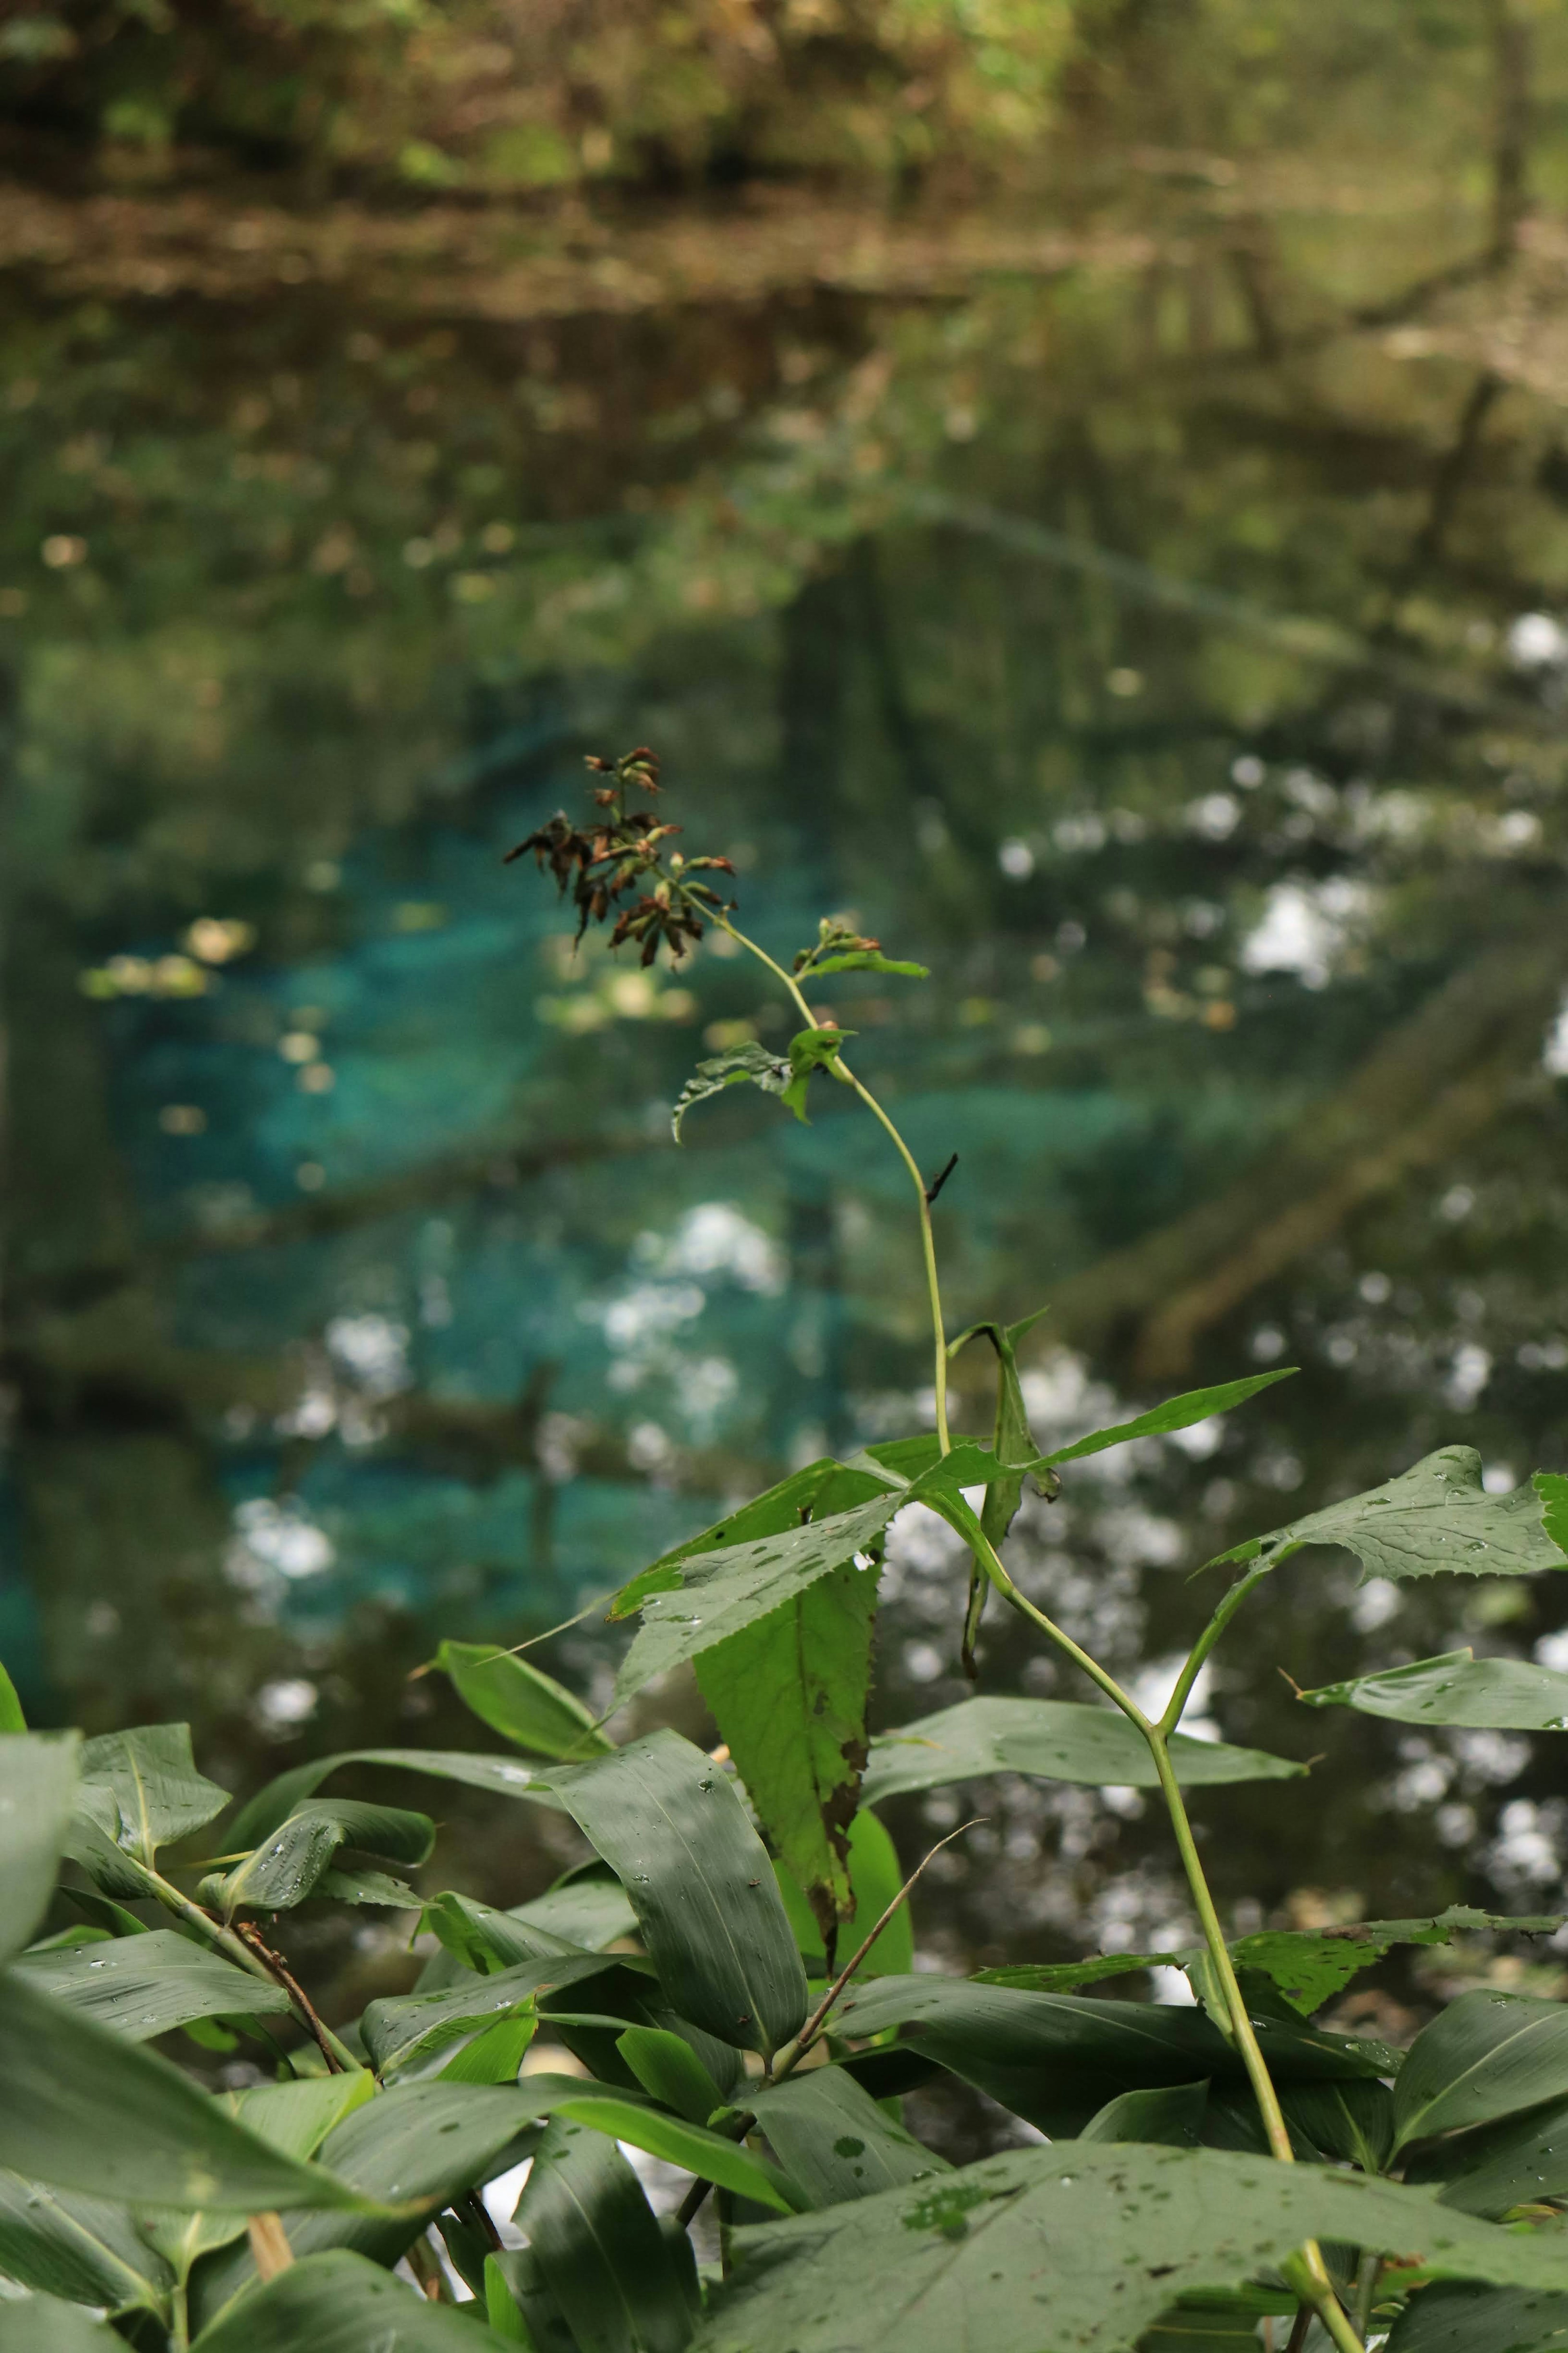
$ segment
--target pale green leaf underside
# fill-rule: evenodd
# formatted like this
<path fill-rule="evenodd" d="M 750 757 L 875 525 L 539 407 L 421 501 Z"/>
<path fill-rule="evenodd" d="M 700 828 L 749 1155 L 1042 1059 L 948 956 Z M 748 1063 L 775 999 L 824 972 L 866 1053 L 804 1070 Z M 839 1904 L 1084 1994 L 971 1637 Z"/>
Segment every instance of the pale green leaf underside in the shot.
<path fill-rule="evenodd" d="M 1300 1699 L 1313 1706 L 1344 1705 L 1370 1715 L 1403 1722 L 1483 1728 L 1568 1731 L 1568 1675 L 1520 1659 L 1476 1658 L 1468 1648 L 1391 1670 L 1300 1693 Z"/>
<path fill-rule="evenodd" d="M 1084 1703 L 978 1697 L 876 1738 L 862 1787 L 862 1802 L 874 1805 L 897 1795 L 1005 1770 L 1095 1786 L 1156 1787 L 1157 1778 L 1150 1750 L 1134 1725 L 1117 1711 Z M 1171 1741 L 1171 1755 L 1182 1785 L 1192 1787 L 1300 1776 L 1305 1768 L 1285 1758 L 1177 1735 Z"/>
<path fill-rule="evenodd" d="M 1239 2287 L 1308 2236 L 1407 2255 L 1418 2253 L 1436 2274 L 1568 2290 L 1568 2245 L 1559 2237 L 1518 2238 L 1436 2205 L 1423 2192 L 1363 2177 L 1211 2151 L 1075 2144 L 1008 2153 L 909 2189 L 734 2234 L 735 2271 L 696 2339 L 705 2353 L 950 2353 L 959 2345 L 1013 2353 L 1132 2353 L 1141 2336 L 1185 2293 Z"/>
<path fill-rule="evenodd" d="M 1449 1446 L 1427 1456 L 1394 1480 L 1235 1546 L 1207 1565 L 1264 1558 L 1273 1564 L 1307 1544 L 1342 1545 L 1360 1558 L 1365 1576 L 1401 1579 L 1447 1573 L 1514 1576 L 1548 1568 L 1568 1568 L 1568 1561 L 1543 1525 L 1542 1496 L 1528 1483 L 1505 1495 L 1488 1494 L 1483 1486 L 1480 1455 L 1470 1446 Z"/>

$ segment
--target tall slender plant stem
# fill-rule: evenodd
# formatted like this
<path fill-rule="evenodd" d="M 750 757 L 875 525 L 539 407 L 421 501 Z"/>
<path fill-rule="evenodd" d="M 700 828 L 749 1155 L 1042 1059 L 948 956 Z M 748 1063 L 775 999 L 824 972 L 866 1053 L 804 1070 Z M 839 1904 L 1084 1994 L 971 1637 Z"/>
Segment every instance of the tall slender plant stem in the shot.
<path fill-rule="evenodd" d="M 868 1087 L 852 1071 L 840 1055 L 827 1066 L 841 1083 L 848 1085 L 879 1122 L 896 1148 L 915 1189 L 918 1204 L 923 1261 L 933 1334 L 935 1418 L 941 1452 L 945 1456 L 951 1450 L 947 1401 L 948 1360 L 933 1229 L 926 1180 L 896 1124 Z M 721 915 L 714 918 L 716 924 L 763 964 L 784 987 L 804 1023 L 810 1029 L 818 1025 L 795 977 L 780 965 L 756 943 Z"/>

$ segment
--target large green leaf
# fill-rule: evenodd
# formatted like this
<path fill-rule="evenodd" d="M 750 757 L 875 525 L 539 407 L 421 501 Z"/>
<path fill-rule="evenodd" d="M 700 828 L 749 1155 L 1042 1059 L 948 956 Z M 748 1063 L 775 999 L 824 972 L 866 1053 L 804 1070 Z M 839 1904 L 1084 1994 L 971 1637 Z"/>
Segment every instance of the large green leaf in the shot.
<path fill-rule="evenodd" d="M 1273 1567 L 1305 1544 L 1341 1545 L 1358 1556 L 1366 1576 L 1402 1579 L 1447 1572 L 1513 1576 L 1545 1568 L 1568 1568 L 1568 1562 L 1543 1525 L 1542 1499 L 1528 1483 L 1501 1497 L 1486 1492 L 1480 1457 L 1473 1447 L 1458 1445 L 1442 1448 L 1384 1485 L 1321 1510 L 1223 1552 L 1207 1566 L 1264 1558 Z"/>
<path fill-rule="evenodd" d="M 1085 1703 L 989 1697 L 971 1699 L 878 1737 L 872 1744 L 862 1790 L 862 1802 L 874 1806 L 893 1796 L 1005 1770 L 1098 1786 L 1157 1787 L 1157 1775 L 1148 1746 L 1131 1721 L 1117 1710 Z M 1179 1780 L 1186 1787 L 1300 1776 L 1303 1766 L 1259 1752 L 1175 1735 L 1169 1746 Z"/>
<path fill-rule="evenodd" d="M 811 2207 L 823 2208 L 946 2172 L 948 2163 L 897 2124 L 842 2067 L 824 2065 L 796 2075 L 766 2091 L 748 2092 L 746 2099 L 779 2159 Z"/>
<path fill-rule="evenodd" d="M 239 1865 L 204 1883 L 204 1892 L 229 1918 L 241 1908 L 274 1911 L 293 1907 L 314 1893 L 341 1847 L 352 1847 L 384 1859 L 416 1864 L 426 1859 L 435 1842 L 435 1824 L 422 1813 L 342 1799 L 308 1799 L 297 1806 Z"/>
<path fill-rule="evenodd" d="M 363 1764 L 411 1772 L 555 1808 L 557 1804 L 542 1769 L 513 1757 L 459 1752 L 388 1749 L 363 1749 L 331 1754 L 293 1768 L 275 1778 L 245 1805 L 225 1833 L 226 1851 L 238 1852 L 258 1844 L 334 1772 L 351 1764 Z"/>
<path fill-rule="evenodd" d="M 313 2255 L 287 2268 L 200 2334 L 195 2342 L 201 2353 L 480 2353 L 503 2342 L 465 2313 L 426 2302 L 418 2292 L 357 2253 L 340 2251 Z"/>
<path fill-rule="evenodd" d="M 615 1966 L 613 1956 L 587 1954 L 544 1957 L 485 1977 L 468 1971 L 459 1982 L 446 1989 L 377 2000 L 368 2006 L 360 2023 L 364 2044 L 380 2073 L 387 2074 L 501 2019 L 526 2013 L 544 1991 L 575 1984 Z"/>
<path fill-rule="evenodd" d="M 848 1829 L 856 1811 L 867 1750 L 867 1713 L 877 1599 L 877 1572 L 844 1564 L 777 1609 L 698 1656 L 698 1681 L 770 1841 L 806 1895 L 821 1936 L 829 1945 L 854 1905 L 848 1865 Z"/>
<path fill-rule="evenodd" d="M 125 1846 L 138 1860 L 152 1867 L 159 1847 L 179 1841 L 215 1818 L 230 1802 L 228 1794 L 198 1772 L 194 1763 L 189 1725 L 175 1723 L 140 1727 L 87 1741 L 81 1755 L 82 1779 L 111 1789 L 119 1807 Z"/>
<path fill-rule="evenodd" d="M 34 2292 L 119 2311 L 161 2306 L 174 2278 L 172 2271 L 123 2206 L 55 2189 L 0 2170 L 0 2274 Z"/>
<path fill-rule="evenodd" d="M 834 2016 L 837 2033 L 864 2038 L 900 2025 L 915 2030 L 914 2048 L 1054 2136 L 1076 2134 L 1108 2100 L 1121 2091 L 1242 2076 L 1241 2062 L 1226 2039 L 1200 2010 L 1021 1990 L 927 1974 L 879 1979 L 845 1996 Z M 1383 2045 L 1254 2014 L 1253 2025 L 1273 2073 L 1285 2080 L 1334 2080 L 1391 2073 L 1398 2059 Z"/>
<path fill-rule="evenodd" d="M 1568 2294 L 1440 2283 L 1414 2295 L 1386 2339 L 1385 2353 L 1563 2353 L 1568 2347 Z"/>
<path fill-rule="evenodd" d="M 1482 1989 L 1461 1994 L 1418 2034 L 1407 2052 L 1394 2092 L 1397 2147 L 1437 2134 L 1468 2128 L 1568 2094 L 1568 2005 Z"/>
<path fill-rule="evenodd" d="M 99 2321 L 79 2306 L 40 2294 L 19 2298 L 0 2298 L 0 2353 L 122 2353 L 125 2338 L 105 2321 Z"/>
<path fill-rule="evenodd" d="M 1568 2288 L 1568 2241 L 1550 2233 L 1522 2239 L 1437 2206 L 1423 2192 L 1338 2171 L 1211 2151 L 1083 2144 L 1007 2152 L 915 2188 L 733 2233 L 731 2281 L 717 2290 L 698 2345 L 709 2353 L 950 2353 L 959 2345 L 1001 2353 L 1132 2353 L 1140 2337 L 1184 2295 L 1240 2287 L 1309 2237 L 1421 2257 L 1434 2274 L 1558 2290 Z"/>
<path fill-rule="evenodd" d="M 375 2081 L 367 2070 L 253 2086 L 227 2097 L 226 2104 L 240 2123 L 281 2153 L 302 2162 L 313 2157 L 330 2132 L 376 2091 Z M 199 2258 L 245 2235 L 246 2216 L 214 2209 L 161 2215 L 155 2211 L 141 2219 L 148 2239 L 184 2282 Z"/>
<path fill-rule="evenodd" d="M 1568 1731 L 1568 1674 L 1527 1662 L 1503 1658 L 1477 1659 L 1467 1647 L 1447 1654 L 1298 1694 L 1302 1702 L 1314 1706 L 1346 1705 L 1370 1715 L 1413 1724 L 1522 1730 Z"/>
<path fill-rule="evenodd" d="M 727 2043 L 771 2052 L 799 2030 L 807 2011 L 805 1973 L 768 1859 L 726 1774 L 674 1731 L 663 1730 L 587 1766 L 557 1769 L 554 1787 L 589 1840 L 623 1882 L 668 1997 L 680 2013 Z"/>
<path fill-rule="evenodd" d="M 0 1960 L 26 1944 L 47 1909 L 55 1883 L 58 1861 L 69 1831 L 78 1783 L 79 1743 L 76 1735 L 0 1734 Z"/>
<path fill-rule="evenodd" d="M 909 1490 L 887 1487 L 856 1507 L 689 1557 L 675 1587 L 649 1592 L 641 1602 L 643 1624 L 617 1673 L 616 1704 L 626 1701 L 653 1678 L 715 1646 L 801 1594 L 818 1578 L 856 1560 L 868 1567 L 878 1552 L 887 1525 L 909 1498 Z"/>
<path fill-rule="evenodd" d="M 281 1986 L 248 1973 L 172 1930 L 161 1930 L 77 1947 L 17 1957 L 12 1970 L 31 1986 L 132 2041 L 143 2041 L 201 2018 L 289 2013 L 290 2000 Z"/>
<path fill-rule="evenodd" d="M 878 1466 L 852 1472 L 831 1457 L 816 1459 L 710 1527 L 663 1554 L 618 1591 L 608 1614 L 612 1620 L 623 1620 L 640 1609 L 650 1594 L 679 1588 L 686 1565 L 711 1554 L 795 1528 L 809 1518 L 830 1516 L 886 1492 L 889 1481 Z"/>
<path fill-rule="evenodd" d="M 1516 2206 L 1568 2196 L 1568 2099 L 1560 2098 L 1472 2130 L 1447 2135 L 1415 2152 L 1406 2171 L 1408 2179 L 1443 2182 L 1442 2200 L 1468 2212 L 1496 2219 Z"/>
<path fill-rule="evenodd" d="M 876 1815 L 863 1807 L 849 1826 L 848 1875 L 855 1909 L 839 1931 L 838 1945 L 841 1965 L 859 1950 L 904 1884 L 904 1874 L 890 1835 Z M 775 1876 L 809 1977 L 820 1979 L 826 1977 L 826 1960 L 820 1929 L 801 1888 L 782 1862 L 774 1862 Z M 882 1929 L 858 1968 L 858 1977 L 907 1973 L 913 1968 L 914 1937 L 910 1905 L 905 1903 Z"/>
<path fill-rule="evenodd" d="M 617 2143 L 636 2147 L 667 2163 L 781 2213 L 795 2211 L 802 2201 L 790 2194 L 791 2185 L 778 2170 L 732 2139 L 700 2125 L 598 2087 L 592 2097 L 557 2099 L 552 2112 L 600 2133 Z"/>
<path fill-rule="evenodd" d="M 691 2317 L 676 2265 L 636 2175 L 612 2142 L 573 2121 L 562 2120 L 551 2125 L 537 2153 L 516 2212 L 547 2287 L 567 2319 L 582 2353 L 681 2353 L 691 2336 Z"/>
<path fill-rule="evenodd" d="M 582 1758 L 604 1752 L 611 1746 L 597 1729 L 591 1713 L 571 1692 L 520 1655 L 489 1645 L 444 1641 L 434 1664 L 447 1675 L 464 1704 L 487 1725 L 526 1750 L 555 1760 Z"/>
<path fill-rule="evenodd" d="M 1142 1437 L 1173 1432 L 1230 1410 L 1279 1380 L 1292 1377 L 1297 1367 L 1286 1367 L 1183 1394 L 1124 1423 L 1086 1435 L 1044 1458 L 1047 1467 L 1055 1467 Z"/>
<path fill-rule="evenodd" d="M 297 2166 L 245 2129 L 175 2067 L 86 2018 L 9 1972 L 0 1983 L 0 2079 L 6 2090 L 0 2110 L 0 2163 L 27 2177 L 111 2200 L 179 2207 L 226 2207 L 243 2211 L 360 2203 L 353 2192 L 319 2169 Z"/>

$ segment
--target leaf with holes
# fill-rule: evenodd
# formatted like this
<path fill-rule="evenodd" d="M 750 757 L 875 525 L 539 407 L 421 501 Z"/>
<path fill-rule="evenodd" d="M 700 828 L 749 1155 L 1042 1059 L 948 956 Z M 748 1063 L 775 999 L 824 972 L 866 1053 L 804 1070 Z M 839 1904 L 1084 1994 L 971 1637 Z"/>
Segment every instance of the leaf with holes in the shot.
<path fill-rule="evenodd" d="M 1446 1573 L 1515 1576 L 1568 1565 L 1543 1525 L 1542 1498 L 1530 1484 L 1500 1496 L 1485 1491 L 1480 1457 L 1473 1447 L 1456 1445 L 1438 1450 L 1384 1485 L 1321 1510 L 1216 1556 L 1207 1566 L 1263 1560 L 1272 1567 L 1306 1544 L 1339 1545 L 1357 1555 L 1366 1577 L 1409 1578 Z"/>
<path fill-rule="evenodd" d="M 848 1870 L 848 1836 L 867 1755 L 867 1718 L 879 1571 L 847 1564 L 834 1569 L 777 1609 L 697 1657 L 697 1678 L 763 1827 L 783 1862 L 805 1893 L 822 1937 L 830 1944 L 854 1906 Z"/>
<path fill-rule="evenodd" d="M 782 2165 L 812 2208 L 825 2208 L 946 2173 L 949 2164 L 903 2128 L 840 2066 L 824 2066 L 795 2074 L 770 2090 L 748 2093 L 746 2098 Z"/>

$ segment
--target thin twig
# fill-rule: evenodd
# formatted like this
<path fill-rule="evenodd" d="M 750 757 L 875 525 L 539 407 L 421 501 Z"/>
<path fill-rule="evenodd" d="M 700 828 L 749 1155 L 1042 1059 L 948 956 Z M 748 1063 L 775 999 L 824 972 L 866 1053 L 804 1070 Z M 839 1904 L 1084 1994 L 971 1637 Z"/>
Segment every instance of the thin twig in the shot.
<path fill-rule="evenodd" d="M 349 2058 L 337 2038 L 320 2017 L 310 2000 L 281 1956 L 268 1947 L 251 1923 L 236 1922 L 234 1931 L 287 1991 L 318 2046 L 330 2073 L 349 2073 Z"/>
<path fill-rule="evenodd" d="M 794 2069 L 820 2033 L 828 2014 L 881 1934 L 905 1903 L 918 1880 L 938 1853 L 965 1831 L 989 1818 L 978 1817 L 961 1825 L 933 1846 L 894 1897 L 845 1968 L 837 1977 L 796 2039 L 795 2049 L 784 2068 L 775 2070 L 775 2081 Z"/>
<path fill-rule="evenodd" d="M 504 2242 L 479 2189 L 469 2189 L 458 2211 L 468 2214 L 484 2236 L 492 2252 L 498 2253 L 504 2252 Z"/>
<path fill-rule="evenodd" d="M 1303 2305 L 1300 2307 L 1286 2349 L 1286 2353 L 1300 2353 L 1313 2316 L 1310 2306 Z"/>
<path fill-rule="evenodd" d="M 925 1198 L 928 1207 L 934 1204 L 959 1161 L 959 1154 L 955 1151 L 951 1156 L 948 1163 L 925 1188 Z"/>

